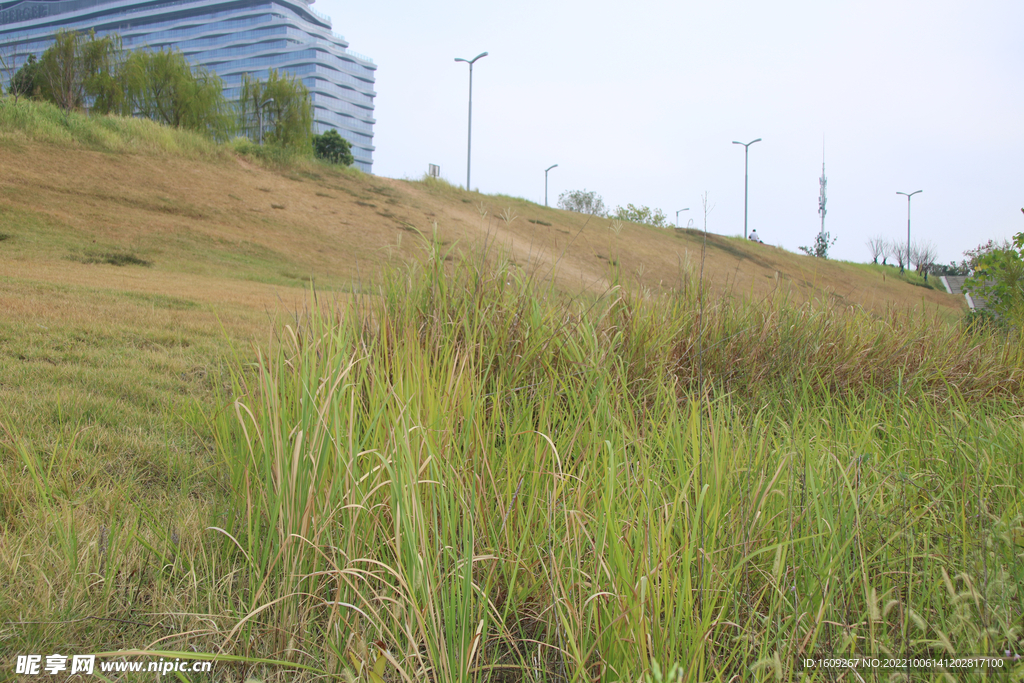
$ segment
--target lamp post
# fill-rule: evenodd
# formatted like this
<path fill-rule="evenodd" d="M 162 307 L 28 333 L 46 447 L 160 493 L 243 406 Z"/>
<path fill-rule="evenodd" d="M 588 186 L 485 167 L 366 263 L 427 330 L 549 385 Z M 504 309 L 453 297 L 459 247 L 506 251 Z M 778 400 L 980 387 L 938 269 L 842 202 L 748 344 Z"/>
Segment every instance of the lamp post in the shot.
<path fill-rule="evenodd" d="M 744 219 L 744 238 L 747 239 L 747 219 L 748 213 L 747 209 L 748 203 L 748 158 L 749 146 L 762 140 L 759 138 L 748 143 L 733 141 L 733 144 L 743 145 L 745 149 L 745 188 Z"/>
<path fill-rule="evenodd" d="M 906 196 L 908 200 L 908 223 L 907 232 L 908 236 L 907 241 L 907 250 L 905 259 L 908 266 L 909 265 L 910 259 L 910 198 L 914 195 L 923 191 L 919 190 L 908 194 L 906 193 L 897 191 L 897 194 Z M 903 273 L 904 269 L 902 263 L 900 272 Z"/>
<path fill-rule="evenodd" d="M 274 102 L 274 98 L 269 98 L 262 103 L 257 103 L 257 113 L 259 121 L 259 143 L 262 147 L 263 143 L 263 107 L 270 103 Z"/>
<path fill-rule="evenodd" d="M 455 62 L 464 62 L 469 64 L 469 106 L 468 129 L 467 156 L 467 176 L 466 191 L 470 191 L 471 146 L 472 99 L 472 78 L 473 66 L 476 61 L 488 55 L 488 52 L 484 52 L 469 60 L 459 58 L 455 58 Z"/>
<path fill-rule="evenodd" d="M 558 166 L 558 164 L 555 164 L 545 169 L 545 206 L 548 207 L 548 172 L 552 169 Z"/>
<path fill-rule="evenodd" d="M 689 208 L 686 208 L 676 211 L 676 228 L 680 227 L 679 226 L 679 214 L 680 212 L 689 210 Z"/>

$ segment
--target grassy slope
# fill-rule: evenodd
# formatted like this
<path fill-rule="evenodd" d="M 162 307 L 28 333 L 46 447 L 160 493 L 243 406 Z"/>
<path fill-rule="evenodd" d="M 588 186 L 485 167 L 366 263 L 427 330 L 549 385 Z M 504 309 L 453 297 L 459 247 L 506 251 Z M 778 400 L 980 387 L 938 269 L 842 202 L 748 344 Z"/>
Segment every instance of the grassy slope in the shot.
<path fill-rule="evenodd" d="M 678 285 L 682 263 L 692 266 L 700 259 L 701 235 L 693 231 L 662 230 L 625 223 L 617 234 L 610 221 L 546 208 L 521 199 L 467 193 L 444 183 L 412 182 L 337 172 L 315 164 L 300 164 L 284 170 L 270 170 L 221 149 L 194 144 L 161 145 L 155 127 L 136 122 L 121 136 L 142 141 L 129 144 L 114 135 L 76 133 L 70 140 L 61 133 L 60 118 L 45 127 L 17 120 L 8 107 L 0 117 L 0 145 L 6 160 L 0 168 L 0 231 L 9 235 L 2 247 L 5 277 L 171 294 L 199 301 L 219 301 L 208 289 L 227 287 L 238 300 L 237 279 L 269 287 L 246 286 L 246 298 L 266 300 L 282 294 L 278 287 L 300 287 L 313 276 L 321 288 L 342 288 L 392 258 L 409 258 L 421 251 L 417 231 L 472 250 L 487 241 L 509 247 L 517 263 L 548 271 L 558 262 L 557 277 L 567 289 L 602 291 L 616 275 L 655 288 Z M 935 290 L 908 286 L 904 281 L 856 265 L 822 261 L 738 239 L 709 234 L 705 273 L 714 286 L 757 298 L 780 286 L 796 301 L 825 297 L 882 312 L 890 305 L 959 310 L 963 302 Z M 153 263 L 150 269 L 98 267 L 88 262 L 124 253 Z"/>
<path fill-rule="evenodd" d="M 0 107 L 0 234 L 0 318 L 0 420 L 11 432 L 2 434 L 0 521 L 4 535 L 0 558 L 8 582 L 0 585 L 0 614 L 17 614 L 17 621 L 54 621 L 113 615 L 139 623 L 0 624 L 0 642 L 16 645 L 90 643 L 90 649 L 139 646 L 197 625 L 192 613 L 205 614 L 226 630 L 246 607 L 232 606 L 230 594 L 186 585 L 222 573 L 220 551 L 203 541 L 214 503 L 224 504 L 228 484 L 199 413 L 215 414 L 224 371 L 238 348 L 237 364 L 250 361 L 248 339 L 261 341 L 308 300 L 309 279 L 342 297 L 358 282 L 374 278 L 382 264 L 413 260 L 422 253 L 417 230 L 472 250 L 488 241 L 507 246 L 514 261 L 544 277 L 557 262 L 556 280 L 564 290 L 602 292 L 615 280 L 639 280 L 653 291 L 683 282 L 700 261 L 700 235 L 625 224 L 617 234 L 608 221 L 569 214 L 512 198 L 469 194 L 445 184 L 399 181 L 340 172 L 309 163 L 275 169 L 188 136 L 134 121 L 90 122 L 46 112 L 27 121 Z M 721 377 L 760 378 L 759 362 L 731 363 L 767 333 L 771 349 L 805 349 L 791 358 L 810 364 L 842 358 L 834 388 L 857 382 L 857 358 L 881 358 L 879 386 L 896 386 L 908 367 L 922 386 L 940 385 L 949 378 L 965 387 L 978 367 L 1000 392 L 1019 396 L 1018 357 L 1003 378 L 999 353 L 955 339 L 946 366 L 929 368 L 928 325 L 959 314 L 960 302 L 937 291 L 911 286 L 871 267 L 820 261 L 732 238 L 709 236 L 705 272 L 715 289 L 761 299 L 779 286 L 793 302 L 825 298 L 835 310 L 856 303 L 903 331 L 906 319 L 885 314 L 888 308 L 935 311 L 928 324 L 920 315 L 899 349 L 881 328 L 862 339 L 852 320 L 782 315 L 805 337 L 778 343 L 769 333 L 780 318 L 773 307 L 713 319 L 722 342 L 709 355 Z M 149 547 L 167 547 L 186 537 L 206 564 L 196 575 L 162 572 Z M 102 261 L 116 256 L 138 258 L 152 265 L 113 266 Z M 1000 512 L 1000 524 L 1015 524 L 1013 505 Z M 225 633 L 216 630 L 201 641 L 209 650 Z M 749 340 L 726 336 L 730 327 L 748 330 Z M 851 341 L 835 357 L 834 334 Z M 784 363 L 772 369 L 772 382 L 787 376 Z M 994 411 L 993 434 L 1005 418 L 1000 407 Z M 103 576 L 100 583 L 82 578 L 86 571 Z M 502 482 L 507 502 L 515 482 Z M 677 342 L 674 353 L 688 354 L 686 343 Z"/>

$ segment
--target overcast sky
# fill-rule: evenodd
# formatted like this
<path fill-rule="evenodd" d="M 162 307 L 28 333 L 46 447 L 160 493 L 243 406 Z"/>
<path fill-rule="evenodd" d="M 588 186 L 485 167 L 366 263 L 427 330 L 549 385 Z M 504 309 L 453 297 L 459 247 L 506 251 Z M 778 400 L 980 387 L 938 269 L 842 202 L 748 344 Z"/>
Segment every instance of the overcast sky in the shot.
<path fill-rule="evenodd" d="M 501 193 L 544 202 L 544 168 L 557 163 L 549 176 L 550 204 L 565 190 L 596 190 L 610 209 L 628 203 L 662 209 L 673 220 L 681 207 L 680 222 L 703 225 L 702 195 L 709 197 L 708 230 L 725 235 L 743 234 L 743 148 L 731 142 L 763 139 L 750 147 L 749 225 L 767 242 L 793 250 L 812 243 L 821 223 L 817 212 L 823 136 L 828 192 L 826 228 L 837 239 L 832 256 L 852 261 L 870 261 L 865 242 L 871 235 L 906 240 L 907 200 L 895 192 L 924 191 L 912 199 L 912 238 L 931 241 L 941 262 L 960 259 L 963 251 L 991 238 L 1002 240 L 1024 229 L 1024 78 L 1024 2 L 920 0 L 635 2 L 532 0 L 504 3 L 449 1 L 357 2 L 318 0 L 313 7 L 333 18 L 334 30 L 377 64 L 374 173 L 392 178 L 420 178 L 432 162 L 451 183 L 466 184 L 468 67 L 453 60 L 490 52 L 474 66 L 472 186 L 486 193 Z"/>

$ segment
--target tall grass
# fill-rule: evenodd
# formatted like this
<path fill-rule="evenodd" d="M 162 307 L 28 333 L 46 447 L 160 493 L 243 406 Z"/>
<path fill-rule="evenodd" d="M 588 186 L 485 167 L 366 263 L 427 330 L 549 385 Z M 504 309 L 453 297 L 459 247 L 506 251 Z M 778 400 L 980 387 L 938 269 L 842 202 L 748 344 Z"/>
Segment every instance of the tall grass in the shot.
<path fill-rule="evenodd" d="M 110 115 L 90 115 L 79 112 L 66 112 L 51 103 L 22 99 L 16 105 L 12 97 L 0 98 L 0 143 L 13 144 L 30 141 L 112 153 L 135 153 L 179 156 L 187 158 L 227 159 L 233 154 L 243 155 L 258 163 L 271 168 L 338 173 L 357 178 L 363 175 L 357 168 L 339 166 L 314 159 L 308 151 L 288 146 L 256 144 L 242 136 L 220 144 L 202 133 L 170 127 L 148 119 Z"/>
<path fill-rule="evenodd" d="M 439 196 L 452 201 L 459 199 L 469 203 L 471 195 L 462 187 L 442 177 L 433 177 L 428 174 L 424 174 L 418 181 L 431 195 Z"/>
<path fill-rule="evenodd" d="M 1022 348 L 897 312 L 883 320 L 845 310 L 791 306 L 779 297 L 755 304 L 718 302 L 699 315 L 694 282 L 688 277 L 674 299 L 662 300 L 616 288 L 597 300 L 566 300 L 507 265 L 449 264 L 435 247 L 424 266 L 389 276 L 378 293 L 343 311 L 320 304 L 285 330 L 271 350 L 233 374 L 231 406 L 215 422 L 230 494 L 205 571 L 215 572 L 217 612 L 239 615 L 216 645 L 223 653 L 290 660 L 328 674 L 410 681 L 563 681 L 659 679 L 674 664 L 677 680 L 792 680 L 803 658 L 843 655 L 952 655 L 1024 652 L 1019 591 L 1024 584 L 1023 431 L 1021 409 Z M 829 672 L 811 670 L 807 680 L 831 680 Z"/>
<path fill-rule="evenodd" d="M 140 153 L 180 155 L 191 158 L 224 156 L 225 147 L 198 133 L 168 127 L 147 119 L 115 116 L 92 116 L 75 112 L 67 113 L 51 103 L 22 100 L 15 104 L 12 97 L 0 98 L 0 140 L 12 145 L 24 140 L 115 153 Z"/>

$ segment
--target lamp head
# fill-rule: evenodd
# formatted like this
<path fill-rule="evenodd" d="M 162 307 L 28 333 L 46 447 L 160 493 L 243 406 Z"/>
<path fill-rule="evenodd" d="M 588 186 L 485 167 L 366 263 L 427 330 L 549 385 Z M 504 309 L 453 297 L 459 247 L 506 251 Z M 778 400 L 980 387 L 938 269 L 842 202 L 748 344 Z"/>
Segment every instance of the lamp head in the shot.
<path fill-rule="evenodd" d="M 471 65 L 481 58 L 487 56 L 489 52 L 484 52 L 474 57 L 471 61 L 463 58 L 455 58 L 455 62 L 463 62 L 467 63 Z"/>

